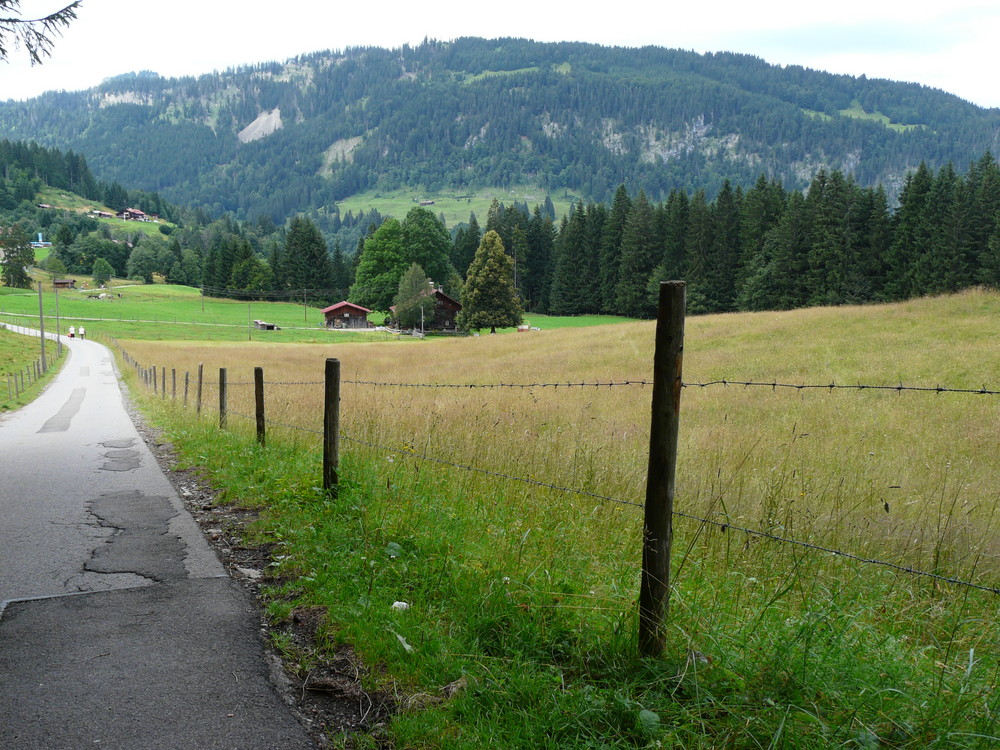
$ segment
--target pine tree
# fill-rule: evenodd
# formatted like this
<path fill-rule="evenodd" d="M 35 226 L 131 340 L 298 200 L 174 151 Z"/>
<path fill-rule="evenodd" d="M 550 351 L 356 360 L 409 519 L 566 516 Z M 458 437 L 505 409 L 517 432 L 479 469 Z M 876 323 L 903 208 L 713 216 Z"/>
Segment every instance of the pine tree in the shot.
<path fill-rule="evenodd" d="M 625 225 L 632 206 L 632 202 L 624 185 L 620 185 L 616 191 L 612 203 L 609 216 L 600 239 L 600 298 L 601 312 L 614 313 L 616 306 L 616 292 L 620 274 L 621 244 Z"/>
<path fill-rule="evenodd" d="M 478 222 L 474 213 L 471 213 L 467 227 L 459 230 L 456 235 L 450 255 L 452 263 L 457 272 L 464 277 L 474 257 L 481 240 L 481 233 Z"/>
<path fill-rule="evenodd" d="M 914 275 L 916 261 L 922 249 L 930 243 L 930 229 L 926 218 L 929 211 L 928 200 L 933 181 L 932 173 L 923 161 L 915 173 L 908 175 L 899 198 L 899 207 L 894 216 L 894 234 L 887 258 L 887 279 L 884 294 L 889 301 L 906 299 L 921 292 Z"/>
<path fill-rule="evenodd" d="M 523 311 L 514 289 L 513 278 L 513 260 L 505 251 L 499 235 L 491 230 L 486 232 L 469 270 L 462 299 L 463 308 L 457 318 L 457 325 L 461 328 L 472 331 L 488 328 L 494 334 L 497 328 L 512 327 L 521 324 L 523 317 Z"/>
<path fill-rule="evenodd" d="M 620 275 L 616 291 L 616 308 L 619 314 L 635 317 L 650 317 L 655 311 L 655 307 L 651 305 L 648 296 L 648 282 L 662 255 L 662 245 L 658 243 L 654 230 L 654 213 L 644 191 L 640 191 L 634 202 L 625 225 L 622 238 Z"/>
<path fill-rule="evenodd" d="M 528 225 L 527 240 L 529 249 L 528 280 L 524 287 L 524 297 L 528 300 L 531 310 L 541 312 L 548 310 L 549 291 L 552 278 L 552 259 L 556 235 L 556 230 L 552 219 L 542 213 L 541 209 L 536 205 Z"/>

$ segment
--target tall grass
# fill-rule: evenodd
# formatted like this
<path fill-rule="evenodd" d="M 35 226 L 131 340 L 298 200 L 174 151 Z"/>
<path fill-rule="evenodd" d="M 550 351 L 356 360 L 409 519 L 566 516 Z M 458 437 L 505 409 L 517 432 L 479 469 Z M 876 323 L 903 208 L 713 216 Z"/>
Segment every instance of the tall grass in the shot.
<path fill-rule="evenodd" d="M 232 499 L 264 506 L 261 535 L 277 543 L 272 611 L 277 618 L 299 603 L 327 606 L 331 640 L 354 643 L 369 664 L 385 665 L 368 679 L 407 695 L 388 733 L 399 747 L 667 747 L 993 746 L 997 741 L 997 600 L 985 593 L 739 532 L 739 527 L 996 587 L 999 405 L 994 396 L 690 387 L 683 392 L 677 511 L 730 525 L 727 530 L 679 517 L 677 521 L 668 657 L 639 661 L 634 646 L 641 512 L 647 431 L 650 392 L 641 386 L 507 389 L 423 389 L 343 384 L 344 488 L 335 501 L 318 493 L 321 385 L 322 359 L 339 356 L 344 380 L 483 384 L 642 380 L 651 376 L 652 323 L 437 342 L 419 347 L 197 346 L 128 341 L 127 350 L 143 363 L 190 371 L 228 367 L 232 410 L 252 415 L 251 367 L 265 367 L 268 418 L 300 429 L 272 427 L 267 450 L 253 446 L 250 421 L 237 418 L 226 435 L 155 398 L 147 401 L 191 463 L 206 466 Z M 844 308 L 689 319 L 684 380 L 731 379 L 982 387 L 998 373 L 994 334 L 1000 296 L 974 292 L 880 308 Z M 589 493 L 566 492 L 422 460 L 420 455 Z M 440 689 L 457 680 L 465 688 L 447 700 Z"/>

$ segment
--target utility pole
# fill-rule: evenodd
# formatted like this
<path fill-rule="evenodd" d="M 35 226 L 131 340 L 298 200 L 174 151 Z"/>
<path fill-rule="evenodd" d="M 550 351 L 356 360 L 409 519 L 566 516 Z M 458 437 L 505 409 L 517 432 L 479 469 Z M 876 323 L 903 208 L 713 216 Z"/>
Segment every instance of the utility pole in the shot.
<path fill-rule="evenodd" d="M 40 331 L 41 353 L 41 366 L 43 372 L 47 370 L 45 346 L 44 316 L 43 311 L 42 281 L 37 282 L 39 306 L 39 323 Z"/>

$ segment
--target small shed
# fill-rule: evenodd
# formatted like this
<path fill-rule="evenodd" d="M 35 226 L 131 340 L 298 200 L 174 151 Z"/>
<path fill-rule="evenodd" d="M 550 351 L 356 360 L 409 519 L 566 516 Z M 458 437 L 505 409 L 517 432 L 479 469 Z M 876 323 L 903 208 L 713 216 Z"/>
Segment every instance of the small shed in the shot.
<path fill-rule="evenodd" d="M 76 279 L 53 279 L 52 283 L 54 289 L 76 289 Z"/>
<path fill-rule="evenodd" d="M 325 324 L 327 328 L 366 328 L 370 326 L 367 317 L 371 310 L 359 305 L 345 301 L 342 301 L 321 310 L 325 318 Z"/>

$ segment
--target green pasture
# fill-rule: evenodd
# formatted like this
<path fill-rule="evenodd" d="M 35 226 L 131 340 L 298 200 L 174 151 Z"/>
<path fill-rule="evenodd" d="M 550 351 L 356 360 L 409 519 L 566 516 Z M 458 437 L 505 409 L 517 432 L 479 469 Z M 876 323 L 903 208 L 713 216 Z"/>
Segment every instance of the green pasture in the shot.
<path fill-rule="evenodd" d="M 839 113 L 843 116 L 877 122 L 882 124 L 888 128 L 897 132 L 905 132 L 916 129 L 926 127 L 923 125 L 907 125 L 899 123 L 893 123 L 889 117 L 878 111 L 870 112 L 866 112 L 858 101 L 854 100 L 849 108 L 839 110 Z"/>
<path fill-rule="evenodd" d="M 47 186 L 43 186 L 37 195 L 36 202 L 54 206 L 56 210 L 63 210 L 72 212 L 89 214 L 92 210 L 99 210 L 108 213 L 115 214 L 114 210 L 96 201 L 84 198 L 76 194 Z M 161 225 L 175 226 L 162 219 L 158 222 L 144 222 L 126 221 L 116 218 L 98 218 L 99 223 L 109 226 L 112 232 L 127 233 L 139 232 L 151 236 L 163 236 L 159 229 Z M 42 259 L 36 253 L 36 261 Z"/>
<path fill-rule="evenodd" d="M 413 207 L 420 206 L 421 201 L 434 201 L 433 205 L 423 206 L 436 215 L 444 214 L 446 225 L 450 228 L 459 223 L 468 222 L 470 213 L 475 213 L 481 228 L 485 226 L 488 211 L 494 199 L 509 205 L 515 201 L 526 203 L 532 211 L 534 206 L 543 204 L 546 196 L 545 190 L 534 186 L 523 186 L 510 189 L 470 189 L 467 193 L 430 191 L 426 193 L 417 193 L 407 190 L 391 191 L 374 191 L 358 194 L 337 203 L 342 217 L 350 210 L 356 215 L 374 208 L 381 214 L 402 220 Z M 572 203 L 581 201 L 579 196 L 563 192 L 551 195 L 557 218 L 567 214 Z"/>
<path fill-rule="evenodd" d="M 413 341 L 409 336 L 397 337 L 381 331 L 333 331 L 326 329 L 319 307 L 290 302 L 245 301 L 202 297 L 199 290 L 191 287 L 163 284 L 145 285 L 126 282 L 106 290 L 86 289 L 58 291 L 59 323 L 63 332 L 71 325 L 84 325 L 94 335 L 100 333 L 120 338 L 225 342 L 256 341 L 299 343 L 332 343 L 401 340 Z M 27 325 L 38 317 L 38 295 L 36 290 L 17 290 L 0 286 L 0 320 Z M 627 322 L 628 318 L 613 316 L 554 316 L 527 314 L 524 322 L 543 330 Z M 43 275 L 43 306 L 49 331 L 56 328 L 56 292 L 51 289 L 51 279 Z M 254 319 L 276 324 L 281 330 L 271 331 L 257 330 L 251 326 Z M 372 313 L 371 319 L 379 325 L 386 313 Z M 95 299 L 103 291 L 111 295 L 110 299 Z M 83 284 L 89 277 L 73 277 Z M 512 327 L 499 332 L 514 333 Z"/>

